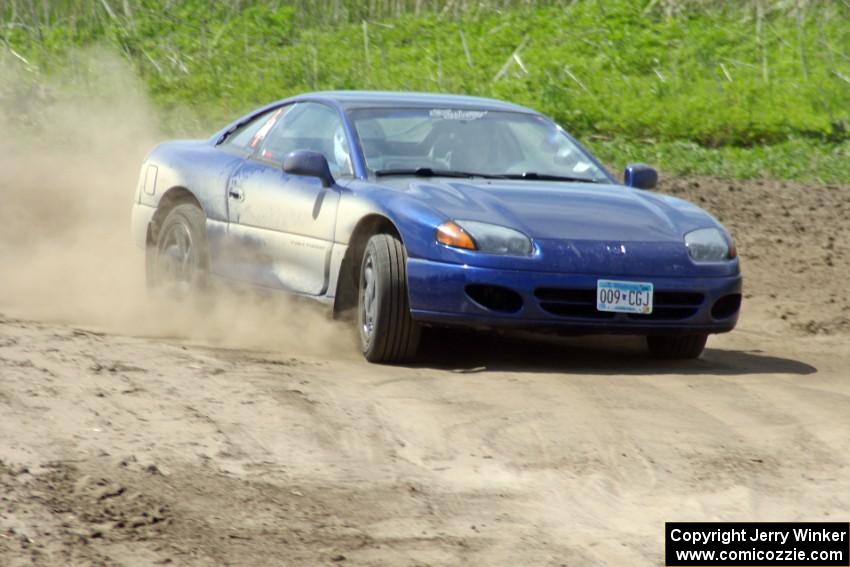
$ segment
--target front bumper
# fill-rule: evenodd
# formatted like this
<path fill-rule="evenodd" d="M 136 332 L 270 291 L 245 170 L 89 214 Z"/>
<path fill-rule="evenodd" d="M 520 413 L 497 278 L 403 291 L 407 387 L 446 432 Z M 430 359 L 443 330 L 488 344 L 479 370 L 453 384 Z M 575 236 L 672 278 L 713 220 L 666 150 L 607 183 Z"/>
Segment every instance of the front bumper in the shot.
<path fill-rule="evenodd" d="M 147 243 L 148 229 L 156 210 L 156 208 L 134 202 L 132 209 L 131 216 L 131 232 L 133 241 L 138 248 L 145 249 Z"/>
<path fill-rule="evenodd" d="M 409 297 L 412 317 L 423 324 L 456 325 L 478 328 L 505 328 L 544 331 L 548 330 L 573 334 L 686 334 L 727 332 L 733 329 L 738 320 L 742 279 L 740 275 L 717 277 L 672 277 L 596 275 L 540 272 L 483 268 L 418 259 L 408 259 L 407 266 Z M 601 278 L 653 283 L 656 297 L 653 315 L 641 315 L 601 313 L 595 310 L 596 283 Z M 489 308 L 471 297 L 470 292 L 476 286 L 505 288 L 517 294 L 521 302 L 508 302 L 509 312 L 499 303 L 500 309 Z"/>

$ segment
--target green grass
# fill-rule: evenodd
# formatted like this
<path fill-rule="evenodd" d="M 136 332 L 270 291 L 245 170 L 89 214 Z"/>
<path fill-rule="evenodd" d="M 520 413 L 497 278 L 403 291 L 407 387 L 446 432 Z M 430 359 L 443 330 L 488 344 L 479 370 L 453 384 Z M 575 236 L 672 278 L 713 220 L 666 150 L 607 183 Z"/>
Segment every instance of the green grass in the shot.
<path fill-rule="evenodd" d="M 364 0 L 202 2 L 198 0 L 67 0 L 48 3 L 20 0 L 5 7 L 0 41 L 45 75 L 75 64 L 73 47 L 109 45 L 129 60 L 174 130 L 215 126 L 256 105 L 303 91 L 325 89 L 388 89 L 467 93 L 508 99 L 542 110 L 590 145 L 608 163 L 642 160 L 674 173 L 846 181 L 850 165 L 850 2 L 819 0 L 797 2 L 758 0 L 734 2 L 650 0 L 507 1 L 501 2 Z"/>
<path fill-rule="evenodd" d="M 618 173 L 626 163 L 645 162 L 661 168 L 663 173 L 679 175 L 701 175 L 747 179 L 763 178 L 812 181 L 824 184 L 847 184 L 850 179 L 850 142 L 836 143 L 826 143 L 805 139 L 793 139 L 777 144 L 746 147 L 727 146 L 716 148 L 707 148 L 688 141 L 661 142 L 650 144 L 625 140 L 605 141 L 591 141 L 586 144 L 596 155 Z"/>

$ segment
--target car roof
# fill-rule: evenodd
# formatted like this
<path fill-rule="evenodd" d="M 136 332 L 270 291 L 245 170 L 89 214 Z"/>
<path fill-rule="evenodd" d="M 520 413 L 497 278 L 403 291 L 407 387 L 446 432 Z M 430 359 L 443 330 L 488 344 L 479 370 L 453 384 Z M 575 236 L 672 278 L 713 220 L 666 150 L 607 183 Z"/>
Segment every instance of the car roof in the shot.
<path fill-rule="evenodd" d="M 428 108 L 456 108 L 535 113 L 532 109 L 494 99 L 462 95 L 430 93 L 382 91 L 323 91 L 300 95 L 295 99 L 321 99 L 335 101 L 346 109 L 369 108 L 423 107 Z"/>

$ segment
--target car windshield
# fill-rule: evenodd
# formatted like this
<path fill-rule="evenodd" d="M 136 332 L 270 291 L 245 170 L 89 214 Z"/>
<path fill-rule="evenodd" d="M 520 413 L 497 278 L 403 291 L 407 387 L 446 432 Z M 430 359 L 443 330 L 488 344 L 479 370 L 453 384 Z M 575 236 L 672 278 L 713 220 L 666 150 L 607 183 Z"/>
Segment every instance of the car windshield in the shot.
<path fill-rule="evenodd" d="M 519 112 L 441 108 L 370 108 L 351 110 L 350 114 L 361 143 L 368 169 L 376 175 L 479 176 L 548 180 L 555 179 L 592 182 L 609 181 L 607 174 L 554 123 L 539 115 Z"/>

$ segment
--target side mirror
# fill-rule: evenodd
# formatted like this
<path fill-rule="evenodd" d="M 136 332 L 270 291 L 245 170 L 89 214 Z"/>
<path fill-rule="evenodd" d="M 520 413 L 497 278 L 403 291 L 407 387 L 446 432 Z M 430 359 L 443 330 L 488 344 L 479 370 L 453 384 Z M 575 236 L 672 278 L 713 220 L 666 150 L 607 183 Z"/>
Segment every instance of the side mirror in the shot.
<path fill-rule="evenodd" d="M 290 174 L 306 176 L 319 178 L 323 187 L 331 187 L 334 183 L 334 179 L 330 171 L 327 159 L 321 154 L 317 152 L 308 150 L 297 150 L 288 154 L 285 158 L 283 164 L 283 171 Z"/>
<path fill-rule="evenodd" d="M 629 164 L 625 167 L 624 174 L 624 184 L 627 186 L 640 189 L 655 189 L 658 179 L 658 174 L 655 169 L 647 165 L 639 164 Z"/>

